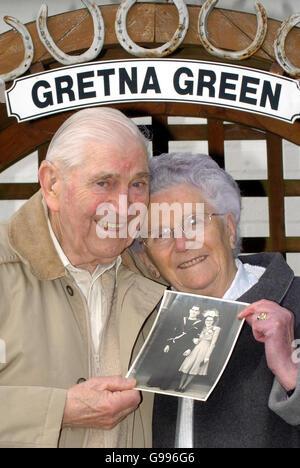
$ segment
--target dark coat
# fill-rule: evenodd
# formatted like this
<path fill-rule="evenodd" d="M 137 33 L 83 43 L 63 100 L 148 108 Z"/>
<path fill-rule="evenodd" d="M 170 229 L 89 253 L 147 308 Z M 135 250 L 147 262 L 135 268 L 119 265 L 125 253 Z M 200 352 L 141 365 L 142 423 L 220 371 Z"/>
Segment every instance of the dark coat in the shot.
<path fill-rule="evenodd" d="M 268 402 L 274 379 L 273 375 L 267 366 L 263 344 L 256 341 L 253 336 L 251 327 L 245 322 L 244 326 L 228 365 L 217 386 L 207 402 L 201 402 L 195 401 L 194 414 L 194 447 L 224 447 L 246 448 L 285 448 L 300 447 L 300 433 L 299 428 L 291 426 L 269 409 Z M 293 272 L 280 254 L 261 253 L 253 255 L 241 256 L 240 260 L 244 263 L 265 267 L 266 271 L 257 283 L 238 300 L 243 302 L 252 303 L 262 299 L 271 300 L 292 311 L 295 316 L 295 332 L 296 338 L 300 338 L 300 278 L 295 277 Z M 154 441 L 154 448 L 170 448 L 174 446 L 178 398 L 161 395 L 156 395 L 155 401 L 153 427 Z"/>
<path fill-rule="evenodd" d="M 151 360 L 151 367 L 153 370 L 153 360 L 160 363 L 154 371 L 152 370 L 150 379 L 148 380 L 147 385 L 153 387 L 158 387 L 165 390 L 171 387 L 176 388 L 180 381 L 180 375 L 178 371 L 184 359 L 183 352 L 192 347 L 193 345 L 193 338 L 196 338 L 200 334 L 203 324 L 201 320 L 189 321 L 186 316 L 182 315 L 178 321 L 177 326 L 171 330 L 168 330 L 168 334 L 163 341 L 162 340 L 159 347 L 156 343 L 158 354 L 153 356 L 153 352 L 149 353 L 149 360 Z M 165 324 L 172 323 L 173 319 L 174 311 L 170 311 L 171 318 L 165 320 Z M 164 349 L 167 344 L 170 349 L 168 353 L 164 353 Z M 162 336 L 162 330 L 158 333 Z M 176 337 L 181 337 L 173 340 L 171 340 Z"/>

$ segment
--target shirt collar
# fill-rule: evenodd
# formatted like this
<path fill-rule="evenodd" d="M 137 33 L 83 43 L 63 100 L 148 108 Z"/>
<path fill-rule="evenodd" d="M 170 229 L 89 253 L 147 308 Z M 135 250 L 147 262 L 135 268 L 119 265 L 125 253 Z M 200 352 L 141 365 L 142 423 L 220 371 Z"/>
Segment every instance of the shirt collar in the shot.
<path fill-rule="evenodd" d="M 237 268 L 237 272 L 233 281 L 231 285 L 223 297 L 223 299 L 232 300 L 236 300 L 242 296 L 242 295 L 256 284 L 265 271 L 265 268 L 257 266 L 253 266 L 248 264 L 243 264 L 238 258 L 235 261 Z"/>

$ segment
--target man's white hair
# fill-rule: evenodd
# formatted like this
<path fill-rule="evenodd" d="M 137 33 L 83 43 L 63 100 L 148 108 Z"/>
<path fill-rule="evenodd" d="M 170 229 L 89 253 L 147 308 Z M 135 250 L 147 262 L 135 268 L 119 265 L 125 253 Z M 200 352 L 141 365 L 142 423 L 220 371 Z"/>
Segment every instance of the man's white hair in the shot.
<path fill-rule="evenodd" d="M 60 162 L 67 170 L 80 165 L 84 162 L 86 147 L 93 142 L 105 146 L 118 142 L 122 146 L 126 145 L 130 142 L 134 141 L 142 146 L 149 157 L 148 148 L 148 141 L 140 131 L 135 123 L 118 110 L 112 108 L 102 107 L 96 107 L 94 108 L 87 108 L 79 111 L 66 120 L 54 135 L 48 149 L 46 161 L 53 162 Z"/>

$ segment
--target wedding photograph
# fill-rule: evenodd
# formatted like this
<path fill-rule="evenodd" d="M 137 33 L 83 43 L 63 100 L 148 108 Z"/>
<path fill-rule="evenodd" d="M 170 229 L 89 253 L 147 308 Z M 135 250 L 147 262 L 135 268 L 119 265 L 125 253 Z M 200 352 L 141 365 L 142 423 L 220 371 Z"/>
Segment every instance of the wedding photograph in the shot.
<path fill-rule="evenodd" d="M 132 366 L 127 376 L 137 379 L 137 388 L 141 390 L 190 398 L 203 401 L 207 400 L 220 379 L 225 369 L 243 326 L 243 320 L 238 320 L 237 315 L 249 304 L 218 299 L 191 294 L 166 291 L 155 322 L 149 335 L 141 351 Z"/>

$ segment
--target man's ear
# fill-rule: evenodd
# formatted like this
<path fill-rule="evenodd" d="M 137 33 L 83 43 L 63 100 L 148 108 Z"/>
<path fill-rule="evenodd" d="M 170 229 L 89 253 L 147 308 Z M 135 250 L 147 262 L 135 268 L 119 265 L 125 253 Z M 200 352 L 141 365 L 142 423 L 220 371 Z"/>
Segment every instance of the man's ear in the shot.
<path fill-rule="evenodd" d="M 39 175 L 39 179 L 44 198 L 46 202 L 48 207 L 51 211 L 58 212 L 59 210 L 59 196 L 60 186 L 61 182 L 58 168 L 53 164 L 47 161 L 43 161 L 41 164 L 38 175 Z"/>
<path fill-rule="evenodd" d="M 230 212 L 226 217 L 226 228 L 230 245 L 232 249 L 236 248 L 236 232 L 237 226 L 236 228 L 236 223 L 232 214 Z"/>

